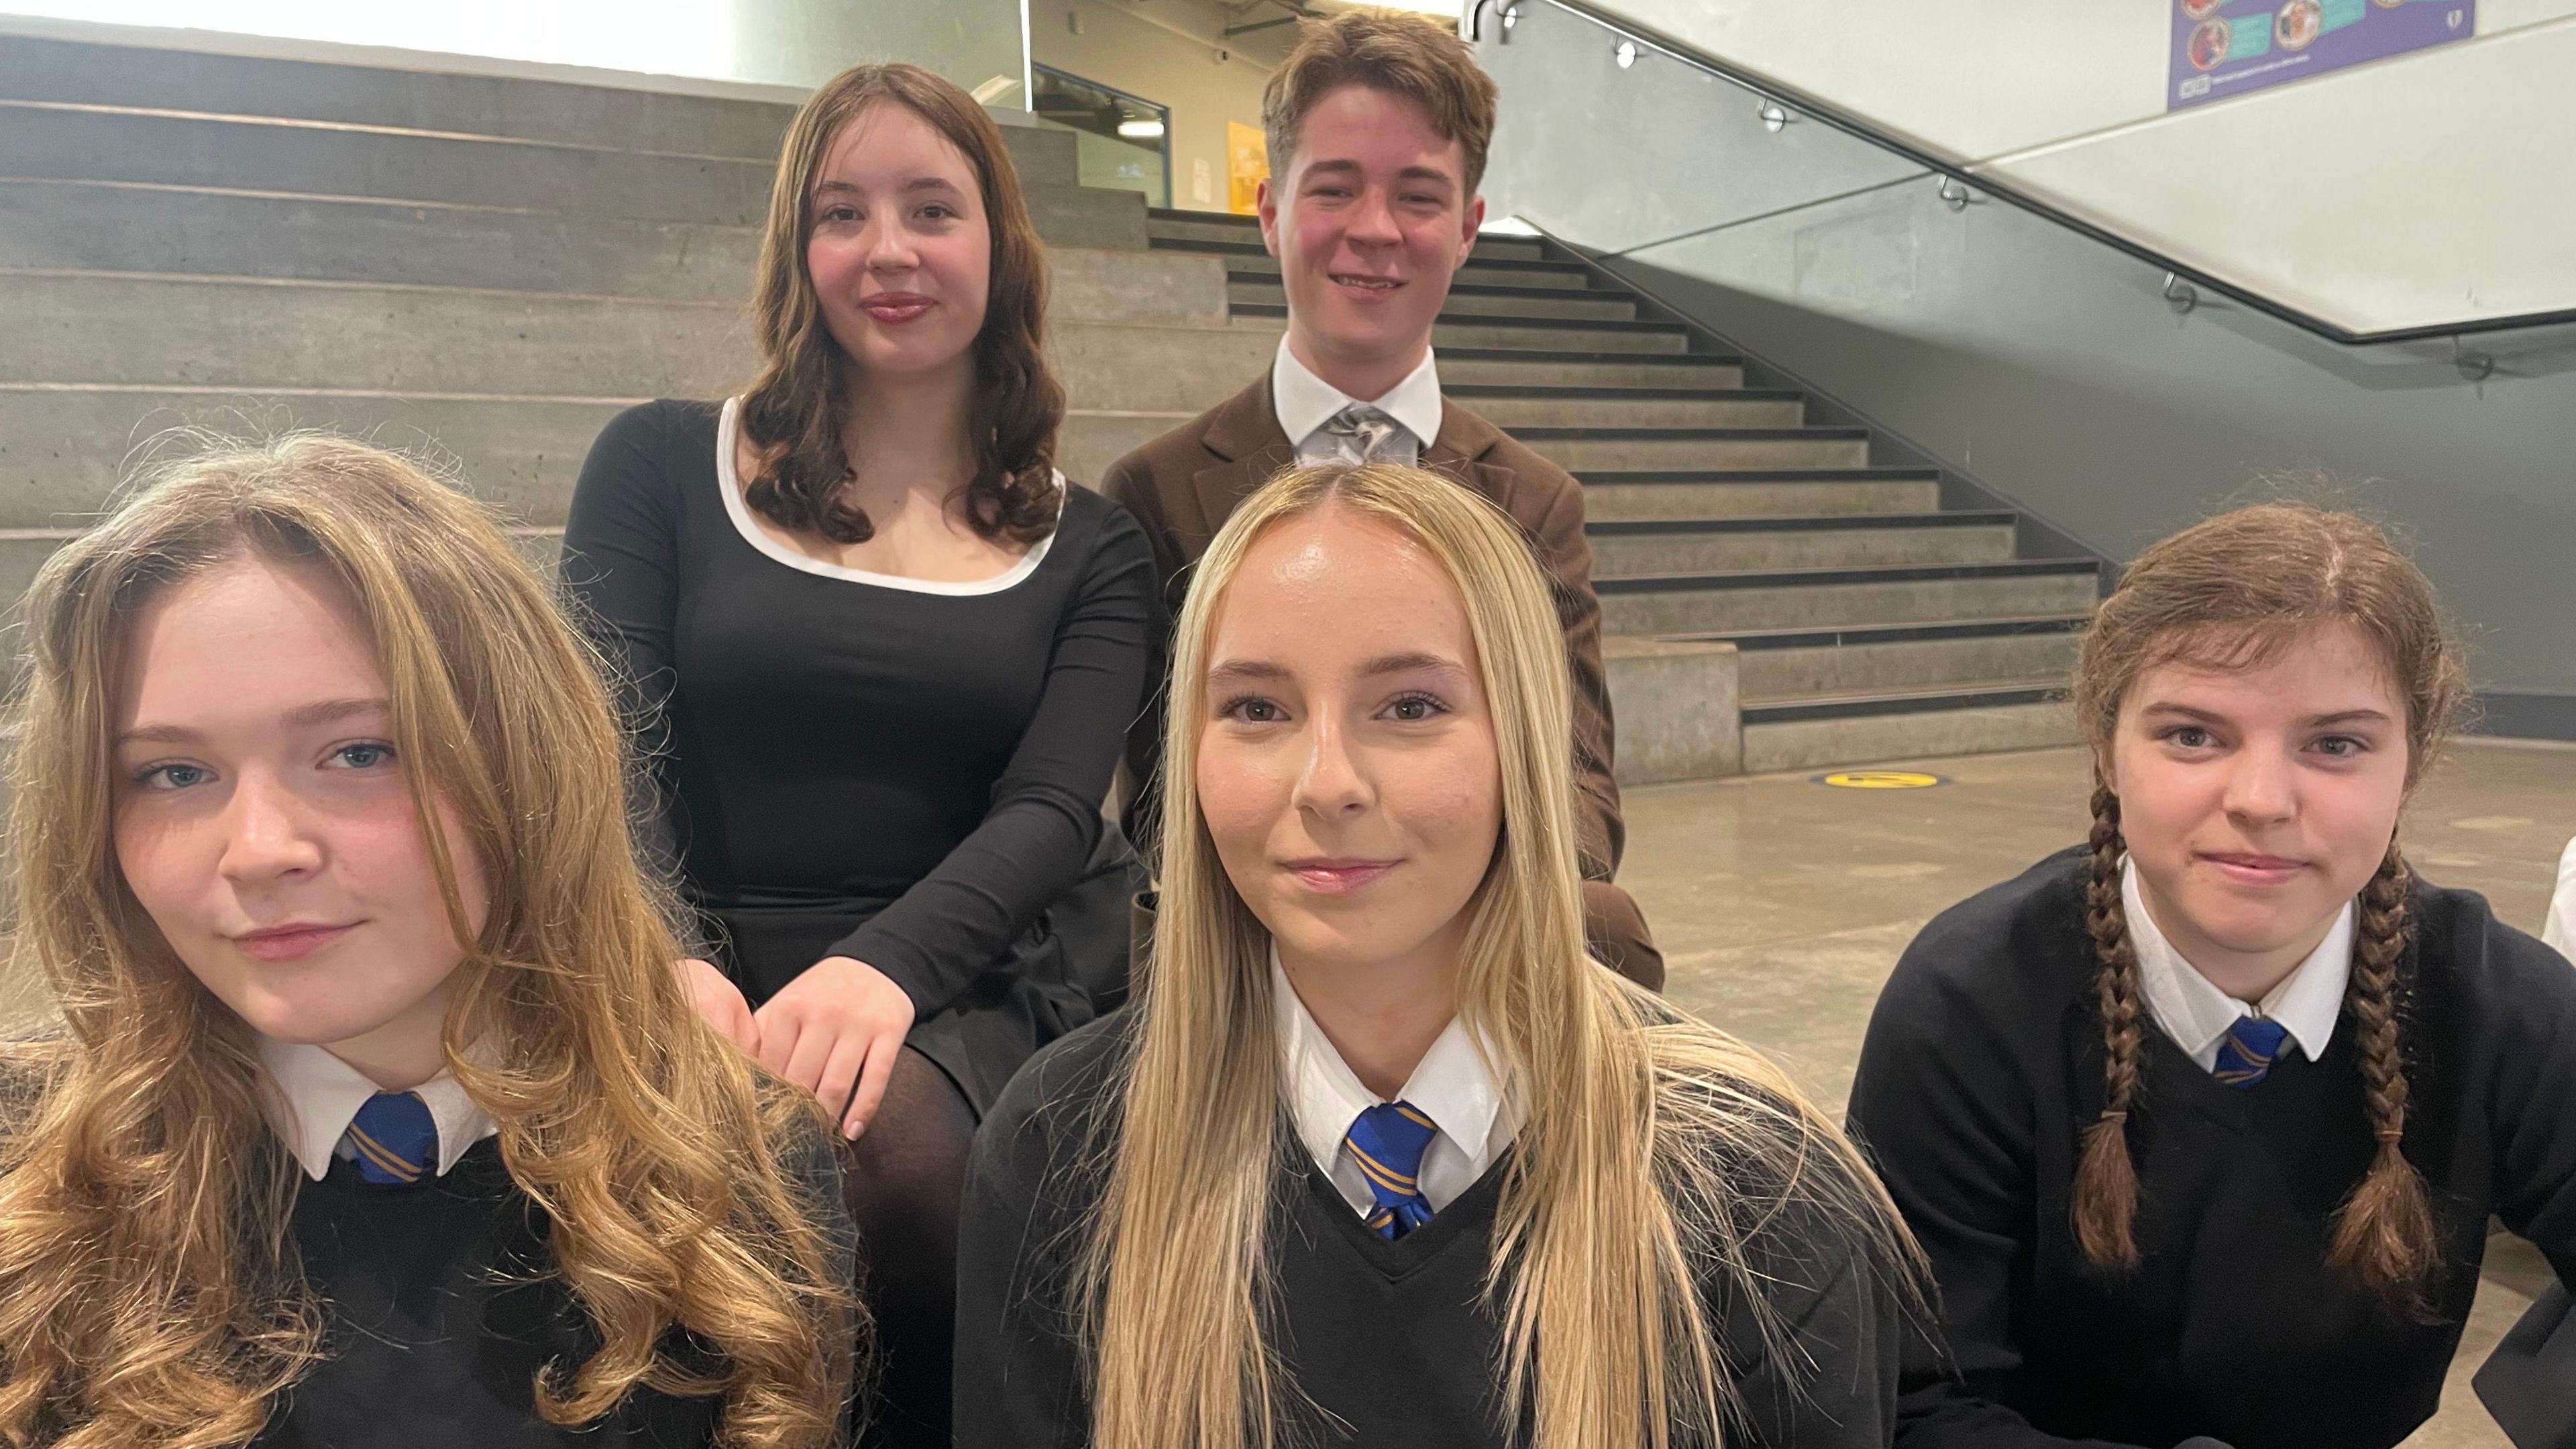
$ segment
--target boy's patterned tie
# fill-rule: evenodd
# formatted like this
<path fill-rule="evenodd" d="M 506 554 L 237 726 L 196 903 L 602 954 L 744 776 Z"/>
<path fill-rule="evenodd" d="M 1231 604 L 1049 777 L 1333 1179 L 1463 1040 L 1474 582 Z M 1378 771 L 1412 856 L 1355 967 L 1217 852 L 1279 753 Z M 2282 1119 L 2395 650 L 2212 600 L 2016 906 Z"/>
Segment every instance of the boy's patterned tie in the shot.
<path fill-rule="evenodd" d="M 2239 1017 L 2221 1041 L 2214 1069 L 2215 1079 L 2230 1087 L 2248 1089 L 2262 1082 L 2287 1041 L 2287 1029 L 2277 1021 L 2257 1016 Z"/>
<path fill-rule="evenodd" d="M 1324 422 L 1323 430 L 1334 438 L 1340 461 L 1352 464 L 1375 462 L 1411 462 L 1394 443 L 1402 427 L 1390 416 L 1373 405 L 1353 403 Z"/>
<path fill-rule="evenodd" d="M 433 1174 L 437 1159 L 437 1130 L 429 1109 L 416 1093 L 378 1093 L 360 1107 L 346 1134 L 356 1153 L 355 1161 L 363 1181 L 378 1184 L 410 1184 Z"/>
<path fill-rule="evenodd" d="M 1391 1242 L 1432 1219 L 1433 1209 L 1417 1187 L 1422 1156 L 1439 1129 L 1432 1120 L 1418 1109 L 1400 1101 L 1372 1107 L 1360 1114 L 1346 1135 L 1346 1144 L 1369 1182 L 1378 1206 L 1364 1221 L 1366 1226 Z"/>

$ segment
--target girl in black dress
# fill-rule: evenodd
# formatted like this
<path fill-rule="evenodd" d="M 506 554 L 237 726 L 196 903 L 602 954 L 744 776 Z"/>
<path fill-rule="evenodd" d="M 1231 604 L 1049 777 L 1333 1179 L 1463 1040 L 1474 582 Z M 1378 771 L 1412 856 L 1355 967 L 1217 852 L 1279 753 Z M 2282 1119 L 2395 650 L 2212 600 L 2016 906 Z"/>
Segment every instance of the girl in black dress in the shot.
<path fill-rule="evenodd" d="M 16 718 L 10 856 L 17 889 L 13 969 L 43 976 L 64 1031 L 10 1056 L 0 1154 L 0 1442 L 43 1446 L 262 1445 L 825 1449 L 850 1398 L 852 1242 L 827 1127 L 807 1094 L 767 1076 L 702 1022 L 671 973 L 667 904 L 639 869 L 621 803 L 621 733 L 589 655 L 489 517 L 398 458 L 350 442 L 312 437 L 189 460 L 50 559 L 27 604 L 30 678 Z"/>
<path fill-rule="evenodd" d="M 1840 1132 L 1772 1064 L 1586 957 L 1575 835 L 1566 654 L 1547 584 L 1517 525 L 1482 497 L 1418 468 L 1302 468 L 1274 479 L 1237 508 L 1198 567 L 1174 642 L 1159 915 L 1136 1005 L 1053 1046 L 1018 1076 L 979 1136 L 960 1267 L 958 1443 L 981 1449 L 1266 1449 L 1298 1443 L 1442 1449 L 1883 1449 L 1892 1416 L 1898 1335 L 1913 1253 L 1884 1193 Z"/>
<path fill-rule="evenodd" d="M 1104 852 L 1102 809 L 1125 728 L 1141 707 L 1158 620 L 1150 548 L 1125 511 L 1064 479 L 1049 462 L 1064 401 L 1039 352 L 1044 263 L 997 129 L 973 98 L 917 67 L 861 66 L 820 89 L 789 130 L 772 205 L 755 309 L 768 367 L 744 395 L 718 403 L 660 402 L 627 411 L 595 443 L 574 496 L 564 549 L 567 584 L 605 627 L 657 765 L 664 834 L 723 966 L 686 965 L 704 1009 L 774 1070 L 817 1093 L 857 1145 L 852 1194 L 871 1253 L 865 1284 L 881 1328 L 888 1432 L 898 1441 L 945 1445 L 956 1198 L 976 1120 L 1031 1051 L 1093 1015 L 1094 993 L 1123 987 L 1129 855 Z M 1075 890 L 1106 853 L 1105 889 Z"/>
<path fill-rule="evenodd" d="M 2539 943 L 2497 920 L 2480 896 L 2423 882 L 2395 841 L 2402 806 L 2434 760 L 2466 691 L 2427 579 L 2366 521 L 2304 506 L 2266 505 L 2223 515 L 2149 548 L 2102 606 L 2084 643 L 2074 700 L 2097 766 L 2092 840 L 1942 914 L 1911 945 L 1877 1005 L 1854 1088 L 1853 1120 L 1934 1262 L 1950 1354 L 1911 1362 L 1900 1442 L 1907 1447 L 2222 1444 L 2244 1449 L 2394 1446 L 2433 1413 L 2475 1292 L 2490 1213 L 2540 1246 L 2563 1282 L 2576 1277 L 2576 973 Z"/>

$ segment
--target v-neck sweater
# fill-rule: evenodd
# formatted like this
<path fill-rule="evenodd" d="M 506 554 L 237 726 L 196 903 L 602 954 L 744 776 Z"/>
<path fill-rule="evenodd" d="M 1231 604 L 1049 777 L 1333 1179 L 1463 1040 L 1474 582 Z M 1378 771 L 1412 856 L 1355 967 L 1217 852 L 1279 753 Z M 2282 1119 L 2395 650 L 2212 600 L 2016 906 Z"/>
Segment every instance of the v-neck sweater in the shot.
<path fill-rule="evenodd" d="M 1486 1289 L 1497 1209 L 1514 1161 L 1510 1150 L 1427 1223 L 1390 1242 L 1371 1232 L 1297 1143 L 1283 1113 L 1266 1245 L 1274 1291 L 1267 1319 L 1286 1377 L 1319 1413 L 1300 1413 L 1302 1442 L 1436 1449 L 1488 1449 L 1532 1443 L 1528 1425 L 1503 1423 L 1499 1388 L 1500 1318 Z M 1124 1012 L 1078 1031 L 1031 1060 L 979 1132 L 961 1225 L 956 1406 L 957 1442 L 983 1449 L 1074 1449 L 1091 1444 L 1088 1378 L 1068 1309 L 1071 1268 L 1103 1189 L 1100 1147 L 1133 1025 Z M 1735 1376 L 1743 1410 L 1727 1442 L 1734 1449 L 1796 1445 L 1803 1449 L 1877 1449 L 1891 1430 L 1899 1320 L 1894 1286 L 1829 1219 L 1792 1201 L 1747 1246 L 1773 1287 L 1768 1304 L 1796 1348 L 1781 1361 L 1764 1353 L 1754 1311 L 1719 1280 L 1702 1283 L 1702 1304 Z"/>
<path fill-rule="evenodd" d="M 2398 1443 L 2433 1413 L 2475 1292 L 2490 1213 L 2541 1247 L 2564 1280 L 2576 1275 L 2576 973 L 2535 941 L 2496 921 L 2480 896 L 2418 883 L 2409 895 L 2413 942 L 2400 963 L 2402 1040 L 2412 1098 L 2402 1147 L 2429 1187 L 2444 1262 L 2425 1318 L 2414 1322 L 2341 1282 L 2323 1262 L 2335 1215 L 2375 1156 L 2353 1022 L 2344 1019 L 2319 1061 L 2289 1052 L 2250 1090 L 2223 1085 L 2160 1030 L 2145 1030 L 2140 1092 L 2126 1123 L 2139 1183 L 2138 1270 L 2122 1276 L 2091 1267 L 2074 1241 L 2069 1207 L 2082 1136 L 2104 1106 L 2103 1044 L 2083 892 L 2087 855 L 2075 848 L 1938 916 L 1904 953 L 1874 1012 L 1852 1095 L 1852 1121 L 1933 1263 L 1949 1353 L 1911 1345 L 1899 1442 L 1903 1449 L 2037 1449 L 2074 1443 L 2165 1447 L 2202 1435 L 2238 1449 L 2376 1449 Z"/>

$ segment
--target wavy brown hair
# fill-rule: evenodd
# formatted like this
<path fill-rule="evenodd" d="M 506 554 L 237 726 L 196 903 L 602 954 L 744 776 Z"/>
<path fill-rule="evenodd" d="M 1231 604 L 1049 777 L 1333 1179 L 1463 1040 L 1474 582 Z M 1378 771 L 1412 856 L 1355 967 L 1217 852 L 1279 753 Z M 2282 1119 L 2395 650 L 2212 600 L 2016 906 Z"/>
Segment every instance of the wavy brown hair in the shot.
<path fill-rule="evenodd" d="M 2125 1272 L 2139 1263 L 2133 1230 L 2139 1189 L 2125 1128 L 2140 1088 L 2146 1014 L 2122 896 L 2120 805 L 2106 774 L 2123 700 L 2145 671 L 2177 662 L 2213 669 L 2256 668 L 2331 625 L 2349 625 L 2367 638 L 2405 704 L 2410 795 L 2454 729 L 2468 695 L 2464 670 L 2429 581 L 2379 527 L 2357 515 L 2299 503 L 2271 503 L 2229 511 L 2159 542 L 2141 555 L 2101 606 L 2083 644 L 2073 686 L 2078 724 L 2096 759 L 2087 881 L 2087 922 L 2098 960 L 2097 1003 L 2106 1041 L 2104 1107 L 2084 1136 L 2071 1210 L 2078 1243 L 2094 1264 Z M 2410 869 L 2393 837 L 2380 867 L 2358 897 L 2354 961 L 2347 992 L 2377 1151 L 2371 1167 L 2336 1216 L 2327 1262 L 2344 1280 L 2405 1310 L 2417 1309 L 2440 1262 L 2439 1240 L 2424 1181 L 2403 1150 L 2410 1090 L 2401 1047 L 2402 1015 L 2411 980 Z"/>
<path fill-rule="evenodd" d="M 505 1168 L 550 1223 L 551 1268 L 596 1328 L 600 1346 L 584 1362 L 550 1364 L 533 1387 L 538 1414 L 556 1425 L 594 1422 L 636 1389 L 722 1400 L 720 1443 L 744 1449 L 802 1449 L 835 1441 L 858 1331 L 839 1252 L 817 1225 L 824 1210 L 784 1158 L 831 1150 L 807 1097 L 765 1077 L 699 1020 L 674 978 L 670 901 L 640 872 L 621 803 L 625 745 L 594 665 L 536 577 L 481 509 L 398 457 L 351 442 L 309 435 L 184 459 L 45 564 L 26 605 L 33 664 L 19 699 L 8 843 L 15 883 L 14 969 L 43 974 L 65 1027 L 35 1055 L 0 1147 L 0 1443 L 77 1449 L 241 1444 L 319 1355 L 323 1309 L 302 1279 L 287 1228 L 299 1170 L 262 1115 L 255 1037 L 186 970 L 121 876 L 112 841 L 112 685 L 138 609 L 172 584 L 242 560 L 316 571 L 336 585 L 368 628 L 389 693 L 393 734 L 464 955 L 443 1036 L 449 1068 L 495 1122 Z M 487 926 L 471 933 L 454 876 L 458 851 L 472 851 L 492 885 Z M 462 823 L 460 839 L 441 832 L 431 802 L 444 799 Z"/>
<path fill-rule="evenodd" d="M 915 113 L 960 150 L 975 167 L 992 250 L 987 312 L 974 344 L 975 380 L 969 423 L 975 467 L 962 500 L 969 524 L 986 538 L 1031 545 L 1053 531 L 1063 502 L 1054 482 L 1054 455 L 1066 400 L 1044 357 L 1042 343 L 1047 283 L 1044 253 L 999 128 L 972 95 L 916 64 L 857 65 L 824 85 L 801 108 L 785 136 L 771 195 L 756 281 L 753 319 L 765 366 L 744 397 L 742 424 L 761 462 L 745 489 L 748 506 L 780 526 L 846 544 L 870 539 L 874 525 L 844 497 L 851 464 L 845 449 L 849 388 L 857 384 L 846 354 L 830 335 L 805 258 L 814 222 L 814 190 L 833 142 L 872 105 L 897 105 Z"/>
<path fill-rule="evenodd" d="M 1840 1129 L 1775 1065 L 1731 1036 L 1679 1014 L 1586 955 L 1572 781 L 1570 682 L 1550 588 L 1515 523 L 1480 496 L 1419 468 L 1326 466 L 1284 471 L 1235 510 L 1195 573 L 1178 627 L 1167 730 L 1160 911 L 1136 1001 L 1138 1047 L 1116 1084 L 1102 1206 L 1076 1249 L 1079 1326 L 1092 1387 L 1089 1441 L 1103 1449 L 1267 1449 L 1298 1440 L 1303 1397 L 1282 1369 L 1266 1238 L 1281 1227 L 1270 1207 L 1281 1138 L 1268 935 L 1225 874 L 1197 802 L 1195 775 L 1214 622 L 1248 552 L 1274 524 L 1336 507 L 1400 531 L 1443 565 L 1464 599 L 1501 760 L 1502 829 L 1492 866 L 1470 903 L 1460 1010 L 1528 1101 L 1502 1188 L 1484 1294 L 1499 1323 L 1496 1422 L 1527 1425 L 1548 1449 L 1719 1449 L 1738 1405 L 1735 1371 L 1702 1303 L 1703 1282 L 1742 1299 L 1757 1325 L 1761 1354 L 1792 1376 L 1802 1351 L 1774 1310 L 1759 1236 L 1784 1212 L 1851 1248 L 1856 1273 L 1887 1275 L 1914 1293 L 1920 1255 L 1884 1190 Z"/>

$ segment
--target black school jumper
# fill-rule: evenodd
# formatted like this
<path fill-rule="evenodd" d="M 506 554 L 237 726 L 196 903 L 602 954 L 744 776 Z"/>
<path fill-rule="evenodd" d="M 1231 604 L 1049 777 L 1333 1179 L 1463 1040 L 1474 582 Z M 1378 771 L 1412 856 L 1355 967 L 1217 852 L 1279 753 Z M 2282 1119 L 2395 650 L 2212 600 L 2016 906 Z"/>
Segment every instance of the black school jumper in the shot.
<path fill-rule="evenodd" d="M 2495 920 L 2481 896 L 2417 883 L 2409 897 L 2415 940 L 2399 969 L 2410 990 L 2401 1028 L 2412 1096 L 2403 1148 L 2430 1186 L 2444 1254 L 2428 1322 L 2409 1322 L 2345 1286 L 2323 1266 L 2333 1213 L 2361 1179 L 2375 1151 L 2348 1013 L 2320 1062 L 2291 1051 L 2251 1090 L 2224 1087 L 2150 1022 L 2128 1135 L 2140 1172 L 2139 1271 L 2119 1279 L 2091 1268 L 2072 1239 L 2071 1184 L 2082 1135 L 2104 1105 L 2103 1051 L 2083 893 L 2089 857 L 2081 848 L 2058 854 L 1938 916 L 1907 950 L 1876 1006 L 1852 1098 L 1852 1120 L 1934 1263 L 1954 1377 L 1924 1344 L 1909 1347 L 1898 1443 L 1906 1449 L 2035 1449 L 2075 1442 L 2164 1447 L 2203 1434 L 2240 1449 L 2377 1449 L 2398 1443 L 2433 1413 L 2475 1291 L 2490 1213 L 2541 1247 L 2564 1282 L 2576 1278 L 2576 972 L 2546 947 Z"/>
<path fill-rule="evenodd" d="M 583 1429 L 556 1427 L 536 1417 L 534 1375 L 552 1359 L 574 1367 L 597 1348 L 597 1333 L 550 1269 L 544 1217 L 510 1178 L 489 1137 L 467 1151 L 444 1176 L 413 1186 L 362 1182 L 353 1164 L 337 1160 L 323 1181 L 302 1180 L 290 1224 L 306 1278 L 324 1305 L 326 1357 L 274 1401 L 270 1423 L 251 1443 L 261 1449 L 554 1449 L 564 1446 L 701 1449 L 715 1443 L 719 1401 L 671 1397 L 640 1386 L 602 1421 Z M 819 1131 L 789 1162 L 823 1221 L 840 1272 L 855 1254 L 855 1234 L 842 1206 L 834 1157 Z M 704 1347 L 681 1341 L 672 1350 L 685 1366 L 714 1364 Z"/>
<path fill-rule="evenodd" d="M 1497 1407 L 1498 1319 L 1480 1301 L 1506 1156 L 1427 1224 L 1390 1243 L 1371 1233 L 1282 1122 L 1283 1155 L 1271 1236 L 1279 1306 L 1274 1333 L 1291 1380 L 1339 1423 L 1304 1423 L 1305 1442 L 1410 1449 L 1472 1449 L 1529 1443 L 1527 1431 L 1505 1432 Z M 984 1449 L 1069 1449 L 1090 1444 L 1088 1398 L 1066 1311 L 1068 1274 L 1083 1225 L 1101 1190 L 1092 1133 L 1133 1025 L 1123 1012 L 1078 1031 L 1037 1056 L 1008 1089 L 979 1134 L 961 1235 L 955 1423 L 958 1445 Z M 1764 1355 L 1750 1314 L 1723 1286 L 1710 1285 L 1704 1303 L 1739 1377 L 1748 1423 L 1729 1448 L 1873 1449 L 1886 1443 L 1892 1417 L 1899 1321 L 1894 1285 L 1818 1214 L 1792 1204 L 1752 1241 L 1758 1268 L 1775 1278 L 1774 1307 L 1808 1361 L 1785 1367 Z"/>

